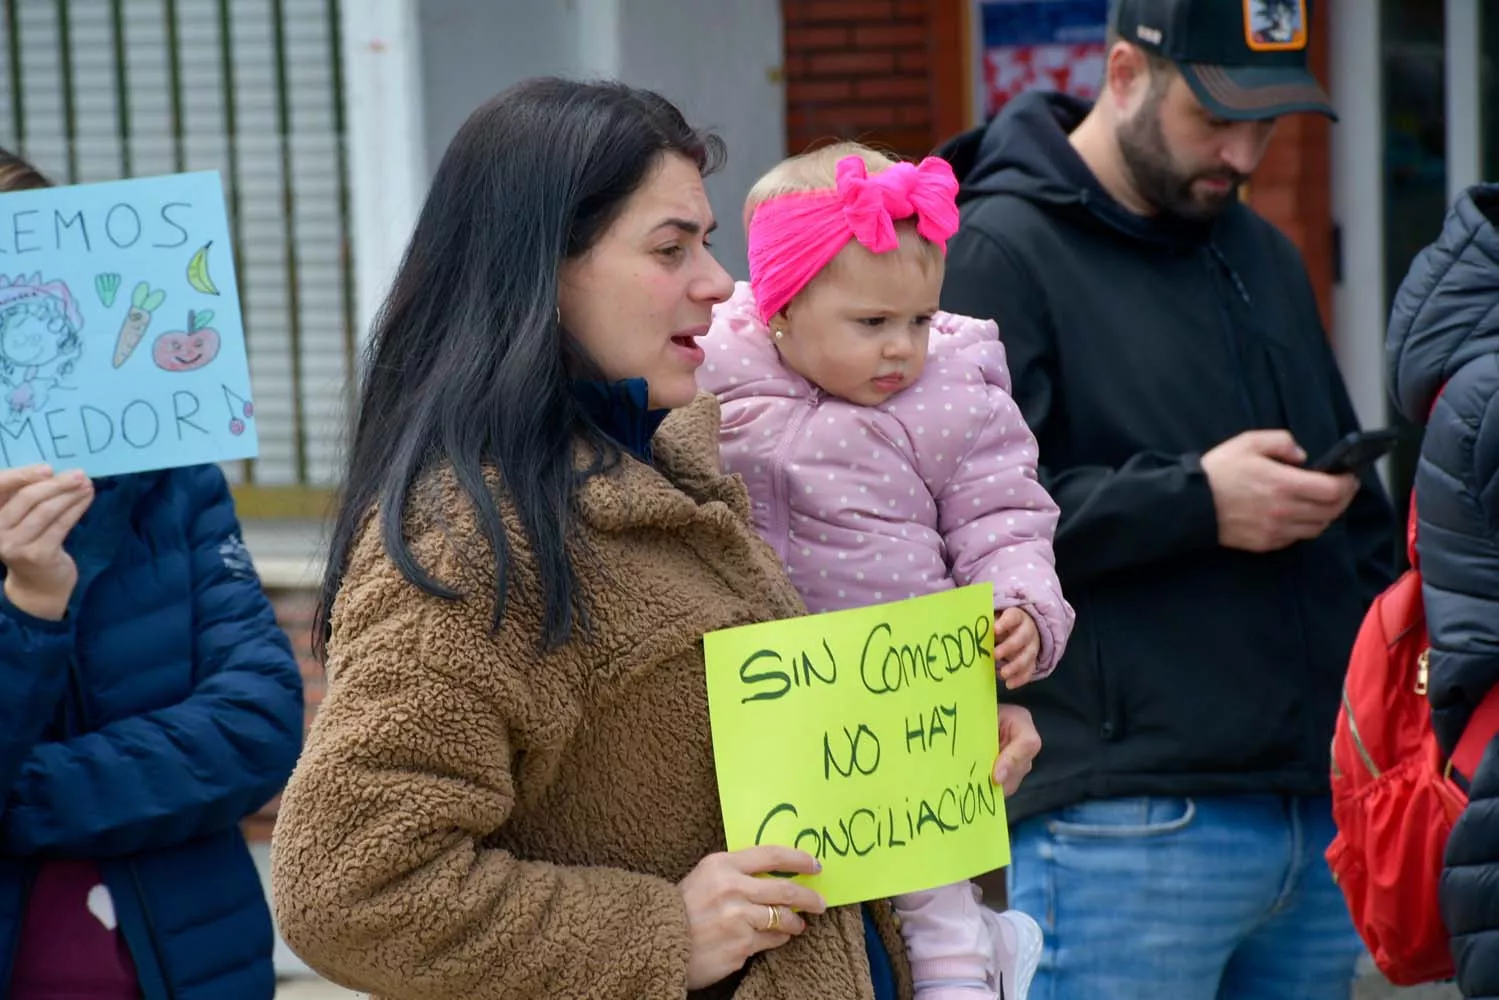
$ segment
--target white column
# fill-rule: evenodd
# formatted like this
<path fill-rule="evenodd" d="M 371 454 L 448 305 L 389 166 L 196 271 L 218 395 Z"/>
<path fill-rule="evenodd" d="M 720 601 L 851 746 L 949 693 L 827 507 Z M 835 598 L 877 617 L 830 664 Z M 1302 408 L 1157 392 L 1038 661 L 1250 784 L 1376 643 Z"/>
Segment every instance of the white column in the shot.
<path fill-rule="evenodd" d="M 620 0 L 577 0 L 577 55 L 579 75 L 586 79 L 616 79 L 621 75 Z"/>
<path fill-rule="evenodd" d="M 1332 216 L 1341 233 L 1341 279 L 1335 284 L 1333 337 L 1336 353 L 1357 413 L 1365 426 L 1375 427 L 1387 424 L 1383 342 L 1387 320 L 1384 272 L 1384 150 L 1381 63 L 1381 33 L 1379 5 L 1368 0 L 1335 0 L 1329 9 L 1330 40 L 1330 94 L 1341 119 L 1331 130 Z"/>
<path fill-rule="evenodd" d="M 1482 180 L 1482 128 L 1481 105 L 1480 0 L 1445 0 L 1446 169 L 1449 204 L 1466 188 Z"/>
<path fill-rule="evenodd" d="M 429 179 L 423 125 L 418 0 L 363 0 L 342 3 L 348 160 L 350 168 L 357 316 L 361 341 L 368 336 L 370 324 L 385 295 L 415 223 Z"/>

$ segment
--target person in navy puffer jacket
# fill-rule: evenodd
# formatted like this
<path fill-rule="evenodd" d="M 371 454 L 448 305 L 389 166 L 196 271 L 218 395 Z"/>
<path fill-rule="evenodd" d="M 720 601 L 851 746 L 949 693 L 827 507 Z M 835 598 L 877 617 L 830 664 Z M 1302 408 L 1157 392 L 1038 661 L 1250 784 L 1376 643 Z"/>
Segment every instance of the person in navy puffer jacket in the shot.
<path fill-rule="evenodd" d="M 1499 185 L 1481 185 L 1466 192 L 1452 209 L 1441 237 L 1416 258 L 1395 299 L 1387 345 L 1393 395 L 1407 419 L 1427 425 L 1416 475 L 1419 553 L 1423 577 L 1423 594 L 1431 640 L 1429 691 L 1434 731 L 1444 750 L 1450 754 L 1480 702 L 1499 681 L 1499 227 Z M 1493 738 L 1469 782 L 1470 801 L 1449 839 L 1440 889 L 1441 911 L 1452 941 L 1458 984 L 1465 997 L 1499 1000 L 1499 737 Z"/>
<path fill-rule="evenodd" d="M 200 466 L 89 481 L 83 474 L 33 467 L 0 471 L 0 973 L 0 995 L 17 1000 L 256 1000 L 274 995 L 273 930 L 264 893 L 238 824 L 281 790 L 301 748 L 303 705 L 299 668 L 246 552 L 226 481 L 216 466 Z M 0 151 L 0 191 L 46 186 L 47 181 L 24 161 Z"/>

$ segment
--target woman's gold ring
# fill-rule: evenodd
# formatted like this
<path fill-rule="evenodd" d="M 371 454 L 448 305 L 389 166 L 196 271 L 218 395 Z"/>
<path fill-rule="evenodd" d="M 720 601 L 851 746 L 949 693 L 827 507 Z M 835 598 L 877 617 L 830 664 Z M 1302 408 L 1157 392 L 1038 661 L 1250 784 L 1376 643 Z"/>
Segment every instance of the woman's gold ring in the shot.
<path fill-rule="evenodd" d="M 768 933 L 773 933 L 779 931 L 781 924 L 780 907 L 772 905 L 767 907 L 769 912 L 768 924 L 765 930 Z"/>

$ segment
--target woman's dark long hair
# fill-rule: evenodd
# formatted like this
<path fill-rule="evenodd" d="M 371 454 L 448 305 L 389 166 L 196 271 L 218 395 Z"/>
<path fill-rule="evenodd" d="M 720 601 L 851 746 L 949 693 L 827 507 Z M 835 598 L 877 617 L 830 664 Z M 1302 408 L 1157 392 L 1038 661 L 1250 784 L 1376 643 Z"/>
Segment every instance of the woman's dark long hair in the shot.
<path fill-rule="evenodd" d="M 497 587 L 493 624 L 499 629 L 514 580 L 499 505 L 482 476 L 485 465 L 498 468 L 503 496 L 518 517 L 535 557 L 544 611 L 542 642 L 552 648 L 565 642 L 587 611 L 575 603 L 575 573 L 565 537 L 580 480 L 574 468 L 573 447 L 581 436 L 609 460 L 619 453 L 584 415 L 569 387 L 576 355 L 557 324 L 559 267 L 592 247 L 665 154 L 681 153 L 706 173 L 722 158 L 722 142 L 690 128 L 677 108 L 658 94 L 615 83 L 584 83 L 543 77 L 518 84 L 474 111 L 456 135 L 440 163 L 398 272 L 376 321 L 366 355 L 356 422 L 314 626 L 313 647 L 323 659 L 331 632 L 331 612 L 357 535 L 372 506 L 377 504 L 385 549 L 406 578 L 432 595 L 453 600 L 462 597 L 415 560 L 402 532 L 408 501 L 416 481 L 433 468 L 451 468 L 493 553 Z"/>
<path fill-rule="evenodd" d="M 49 188 L 53 186 L 51 180 L 30 162 L 24 158 L 8 150 L 0 148 L 0 193 Z"/>

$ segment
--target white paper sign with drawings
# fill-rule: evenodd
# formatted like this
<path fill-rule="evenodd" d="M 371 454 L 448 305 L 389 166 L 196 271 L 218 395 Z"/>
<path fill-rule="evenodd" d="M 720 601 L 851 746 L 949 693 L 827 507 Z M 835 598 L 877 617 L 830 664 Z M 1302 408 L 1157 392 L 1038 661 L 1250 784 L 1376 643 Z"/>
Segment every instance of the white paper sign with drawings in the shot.
<path fill-rule="evenodd" d="M 81 468 L 93 477 L 254 457 L 258 449 L 242 319 L 222 188 L 217 173 L 204 172 L 0 194 L 0 468 L 45 463 L 60 469 Z"/>

